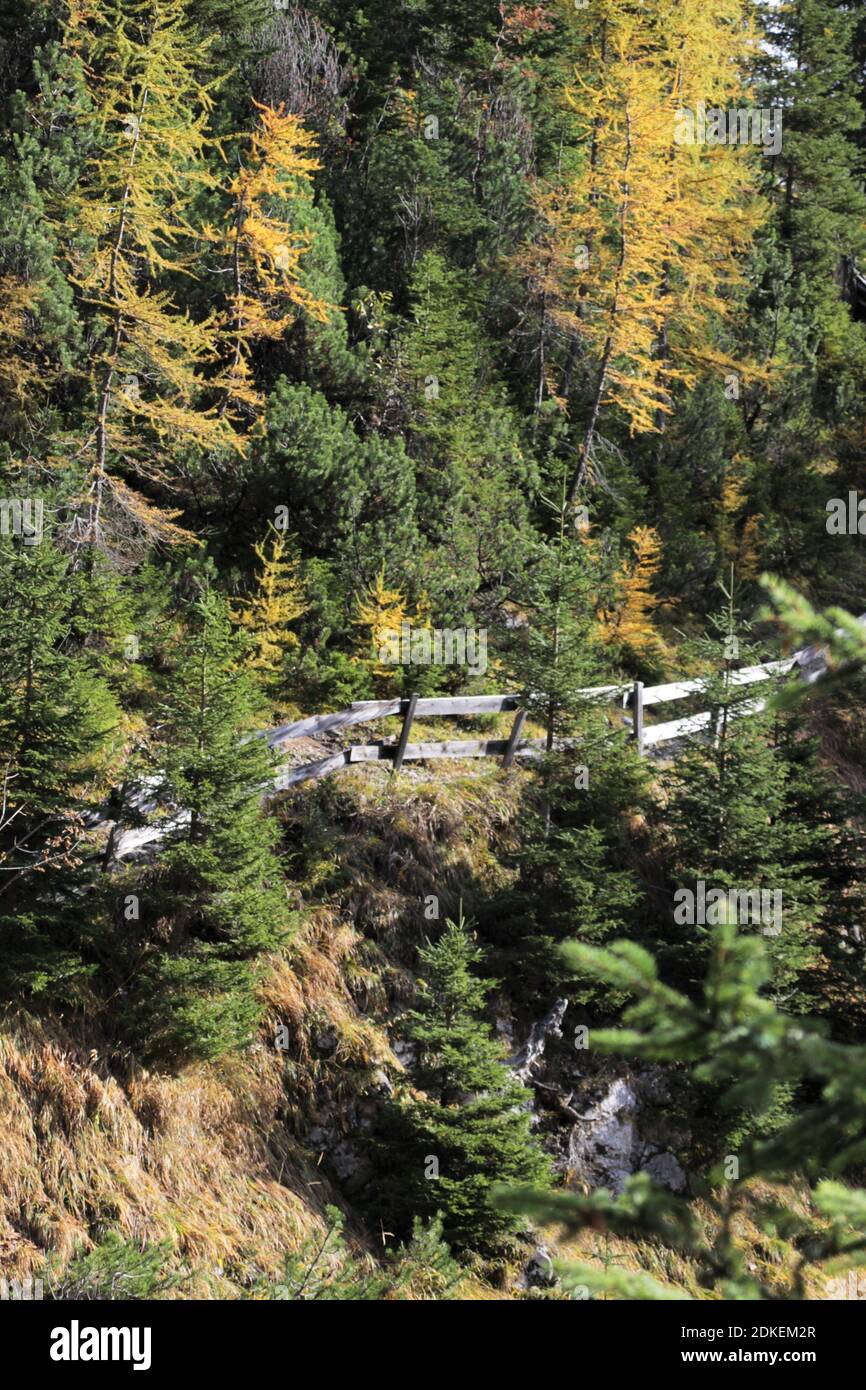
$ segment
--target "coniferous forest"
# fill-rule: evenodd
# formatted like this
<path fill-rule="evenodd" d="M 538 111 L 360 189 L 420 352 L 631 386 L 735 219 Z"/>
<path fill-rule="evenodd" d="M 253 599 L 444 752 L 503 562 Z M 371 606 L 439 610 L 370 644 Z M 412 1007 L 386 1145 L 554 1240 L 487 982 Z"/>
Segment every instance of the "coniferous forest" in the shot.
<path fill-rule="evenodd" d="M 821 1301 L 866 1298 L 866 10 L 850 0 L 159 0 L 21 0 L 0 4 L 0 1287 L 5 1300 L 492 1301 L 680 1303 Z"/>

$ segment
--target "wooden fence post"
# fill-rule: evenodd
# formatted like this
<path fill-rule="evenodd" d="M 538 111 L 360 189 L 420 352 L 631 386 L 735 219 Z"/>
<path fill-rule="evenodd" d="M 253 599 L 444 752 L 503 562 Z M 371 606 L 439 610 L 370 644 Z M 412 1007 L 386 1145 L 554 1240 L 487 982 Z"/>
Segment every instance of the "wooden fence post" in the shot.
<path fill-rule="evenodd" d="M 644 749 L 644 708 L 643 704 L 644 684 L 640 681 L 635 681 L 633 685 L 633 694 L 632 698 L 633 710 L 633 737 L 636 742 L 639 756 L 643 757 Z"/>
<path fill-rule="evenodd" d="M 509 769 L 512 765 L 523 724 L 526 718 L 526 710 L 519 710 L 515 716 L 502 762 L 502 769 Z"/>
<path fill-rule="evenodd" d="M 413 693 L 409 700 L 394 758 L 392 771 L 395 772 L 401 769 L 409 738 L 409 734 L 415 717 L 415 712 L 419 697 L 418 693 Z"/>

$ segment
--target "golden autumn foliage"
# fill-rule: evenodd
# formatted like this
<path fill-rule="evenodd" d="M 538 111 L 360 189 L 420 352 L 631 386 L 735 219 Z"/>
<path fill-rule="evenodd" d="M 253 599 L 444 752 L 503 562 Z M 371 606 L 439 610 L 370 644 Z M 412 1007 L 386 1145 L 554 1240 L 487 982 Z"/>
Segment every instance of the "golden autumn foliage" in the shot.
<path fill-rule="evenodd" d="M 393 644 L 393 634 L 400 634 L 404 623 L 416 627 L 429 627 L 429 616 L 423 595 L 412 614 L 401 590 L 387 588 L 383 566 L 374 580 L 357 599 L 355 624 L 367 630 L 363 640 L 361 653 L 356 660 L 369 662 L 372 674 L 383 679 L 393 679 L 399 669 L 396 664 L 383 664 L 382 651 Z"/>
<path fill-rule="evenodd" d="M 716 532 L 719 553 L 733 564 L 739 580 L 755 579 L 762 568 L 759 551 L 759 530 L 761 515 L 746 512 L 746 487 L 748 482 L 745 460 L 736 454 L 724 472 Z"/>
<path fill-rule="evenodd" d="M 34 389 L 47 387 L 51 378 L 46 373 L 44 364 L 35 360 L 33 349 L 33 316 L 41 295 L 40 287 L 12 275 L 2 275 L 0 279 L 0 392 L 20 406 Z"/>
<path fill-rule="evenodd" d="M 217 324 L 224 367 L 214 383 L 223 394 L 223 411 L 231 404 L 249 414 L 257 413 L 262 403 L 250 369 L 250 352 L 255 342 L 279 340 L 301 310 L 324 322 L 334 308 L 308 291 L 300 282 L 301 260 L 312 244 L 310 235 L 295 228 L 284 209 L 308 197 L 311 174 L 321 166 L 309 153 L 316 141 L 296 115 L 253 102 L 259 117 L 238 169 L 227 187 L 232 204 L 224 229 L 206 228 L 204 234 L 218 249 L 229 270 L 229 291 Z"/>
<path fill-rule="evenodd" d="M 271 526 L 267 537 L 253 547 L 260 566 L 256 578 L 256 589 L 252 596 L 239 602 L 232 613 L 233 620 L 251 636 L 252 648 L 248 664 L 250 669 L 268 679 L 280 675 L 287 652 L 299 646 L 298 636 L 291 630 L 291 624 L 307 610 L 299 559 L 290 552 L 286 537 Z"/>
<path fill-rule="evenodd" d="M 527 265 L 543 298 L 546 316 L 559 335 L 579 345 L 579 355 L 594 372 L 593 395 L 568 500 L 593 473 L 593 445 L 602 408 L 613 405 L 623 412 L 633 433 L 659 430 L 674 386 L 693 387 L 699 371 L 745 368 L 711 345 L 710 322 L 729 313 L 732 289 L 741 281 L 742 256 L 761 217 L 752 162 L 742 149 L 676 143 L 676 111 L 705 102 L 736 100 L 739 91 L 735 74 L 753 48 L 744 0 L 725 0 L 710 8 L 695 0 L 636 6 L 624 0 L 589 0 L 588 6 L 569 13 L 584 55 L 565 94 L 577 144 L 584 152 L 575 172 L 536 188 L 535 201 L 543 229 L 527 256 Z"/>
<path fill-rule="evenodd" d="M 654 527 L 639 526 L 632 531 L 628 538 L 634 550 L 633 563 L 624 562 L 619 576 L 617 601 L 613 607 L 599 615 L 600 630 L 603 642 L 625 648 L 639 657 L 660 657 L 665 650 L 663 641 L 653 625 L 653 615 L 661 601 L 652 591 L 652 585 L 661 567 L 661 542 Z"/>
<path fill-rule="evenodd" d="M 184 0 L 156 0 L 98 5 L 78 0 L 67 23 L 66 45 L 82 62 L 89 100 L 81 125 L 98 152 L 90 161 L 65 212 L 84 233 L 70 271 L 94 327 L 95 350 L 88 361 L 95 423 L 76 455 L 89 461 L 86 514 L 79 527 L 83 539 L 100 541 L 106 501 L 147 537 L 173 543 L 194 539 L 175 524 L 176 513 L 154 505 L 135 484 L 170 494 L 174 480 L 174 460 L 189 452 L 241 458 L 250 447 L 240 417 L 257 416 L 261 403 L 248 360 L 254 342 L 279 338 L 301 309 L 324 321 L 331 309 L 300 285 L 299 266 L 312 238 L 294 228 L 284 209 L 303 197 L 318 162 L 307 153 L 314 141 L 295 116 L 257 104 L 258 123 L 225 192 L 227 213 L 221 226 L 196 227 L 189 219 L 198 193 L 217 193 L 221 186 L 207 159 L 221 148 L 208 132 L 215 87 L 197 77 L 206 67 L 211 42 L 188 25 Z M 223 308 L 197 318 L 180 308 L 168 278 L 195 275 L 202 241 L 217 246 L 228 277 Z"/>
<path fill-rule="evenodd" d="M 172 451 L 184 445 L 210 451 L 229 451 L 237 445 L 231 426 L 200 401 L 215 346 L 212 321 L 195 322 L 164 286 L 166 273 L 190 273 L 189 255 L 183 251 L 195 234 L 184 213 L 196 191 L 214 186 L 205 162 L 213 90 L 195 75 L 206 63 L 209 44 L 188 28 L 183 0 L 91 4 L 78 0 L 67 27 L 66 41 L 82 61 L 90 103 L 81 118 L 84 136 L 92 136 L 97 153 L 90 159 L 66 212 L 84 234 L 72 263 L 72 278 L 91 317 L 97 345 L 88 365 L 93 401 L 93 426 L 78 454 L 90 462 L 83 538 L 94 543 L 102 538 L 106 500 L 147 536 L 173 543 L 193 539 L 173 523 L 175 514 L 155 506 L 124 479 L 127 475 L 170 491 Z"/>

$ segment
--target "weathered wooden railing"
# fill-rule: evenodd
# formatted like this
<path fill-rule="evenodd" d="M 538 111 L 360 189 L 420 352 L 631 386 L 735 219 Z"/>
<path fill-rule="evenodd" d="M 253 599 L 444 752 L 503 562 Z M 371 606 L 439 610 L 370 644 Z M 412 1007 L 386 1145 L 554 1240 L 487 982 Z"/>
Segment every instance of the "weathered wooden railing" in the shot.
<path fill-rule="evenodd" d="M 401 716 L 403 722 L 397 742 L 350 745 L 315 762 L 281 770 L 273 785 L 278 791 L 357 762 L 387 762 L 397 771 L 406 760 L 498 756 L 507 769 L 516 758 L 539 757 L 545 740 L 520 740 L 527 713 L 518 694 L 474 696 L 428 697 L 357 702 L 347 711 L 305 718 L 261 734 L 275 750 L 300 737 L 314 738 L 386 717 Z M 663 744 L 712 730 L 716 712 L 706 711 L 658 724 L 644 724 L 644 710 L 649 707 L 698 696 L 707 688 L 704 679 L 693 679 L 646 687 L 639 682 L 591 688 L 581 692 L 587 700 L 608 701 L 621 697 L 623 707 L 632 711 L 629 734 L 637 743 L 640 754 L 651 753 Z M 456 740 L 440 743 L 409 743 L 414 719 L 492 714 L 514 710 L 514 719 L 507 739 Z M 93 822 L 106 821 L 113 824 L 104 863 L 119 861 L 142 852 L 189 823 L 189 811 L 176 807 L 171 819 L 124 829 L 104 807 Z M 827 671 L 827 652 L 814 645 L 795 652 L 790 658 L 738 670 L 730 675 L 732 685 L 747 685 L 783 675 L 795 668 L 806 682 L 818 681 Z M 160 776 L 156 774 L 139 785 L 135 809 L 142 816 L 159 804 Z M 766 707 L 765 699 L 747 699 L 736 706 L 735 714 L 748 715 Z M 866 613 L 858 620 L 866 626 Z M 270 786 L 261 789 L 267 796 Z"/>
<path fill-rule="evenodd" d="M 311 716 L 268 732 L 269 746 L 278 749 L 300 737 L 313 738 L 396 715 L 403 720 L 397 741 L 350 745 L 317 761 L 281 771 L 275 782 L 280 791 L 358 762 L 386 762 L 397 772 L 405 761 L 444 758 L 499 757 L 505 769 L 517 758 L 539 757 L 545 746 L 545 739 L 520 739 L 527 713 L 518 694 L 445 697 L 421 697 L 417 693 L 403 699 L 355 702 L 348 711 Z M 621 698 L 624 708 L 631 709 L 630 731 L 641 755 L 665 743 L 709 730 L 714 716 L 708 711 L 653 725 L 644 725 L 645 708 L 693 697 L 707 688 L 704 679 L 694 679 L 646 687 L 640 682 L 589 688 L 578 692 L 585 700 L 599 703 Z M 416 718 L 486 715 L 510 711 L 516 712 L 508 738 L 409 743 L 409 737 Z M 792 658 L 737 670 L 728 678 L 735 687 L 764 681 L 793 669 L 804 653 L 796 653 Z M 741 702 L 736 713 L 750 715 L 764 708 L 766 701 L 758 699 Z"/>

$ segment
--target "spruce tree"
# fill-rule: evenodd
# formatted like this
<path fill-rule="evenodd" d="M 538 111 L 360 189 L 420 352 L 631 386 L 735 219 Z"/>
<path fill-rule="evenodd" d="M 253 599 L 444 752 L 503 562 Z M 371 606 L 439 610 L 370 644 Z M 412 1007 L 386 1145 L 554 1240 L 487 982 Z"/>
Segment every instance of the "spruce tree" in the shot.
<path fill-rule="evenodd" d="M 509 675 L 521 689 L 530 713 L 544 724 L 546 753 L 550 753 L 560 739 L 571 734 L 588 708 L 585 693 L 605 667 L 596 613 L 605 589 L 605 567 L 589 537 L 585 514 L 572 509 L 565 503 L 564 490 L 558 502 L 547 501 L 548 521 L 554 534 L 538 544 L 528 566 L 518 598 L 526 618 L 514 627 L 506 644 Z"/>
<path fill-rule="evenodd" d="M 479 979 L 474 972 L 484 956 L 462 914 L 457 923 L 449 920 L 439 939 L 418 951 L 423 970 L 416 1005 L 402 1020 L 406 1037 L 415 1045 L 416 1061 L 412 1081 L 424 1095 L 402 1104 L 391 1102 L 378 1140 L 382 1165 L 382 1207 L 387 1220 L 406 1230 L 413 1216 L 442 1214 L 444 1239 L 458 1252 L 496 1253 L 514 1234 L 515 1222 L 492 1209 L 487 1198 L 493 1181 L 540 1181 L 547 1175 L 547 1162 L 531 1136 L 528 1090 L 511 1078 L 505 1066 L 502 1046 L 492 1040 L 481 1012 L 494 983 Z"/>
<path fill-rule="evenodd" d="M 616 1198 L 604 1189 L 588 1194 L 499 1189 L 495 1197 L 503 1212 L 517 1212 L 573 1229 L 604 1229 L 626 1238 L 650 1240 L 686 1259 L 709 1298 L 762 1300 L 806 1298 L 807 1276 L 831 1262 L 833 1274 L 860 1265 L 866 1236 L 866 1192 L 851 1183 L 863 1166 L 866 1113 L 866 1049 L 829 1042 L 816 1025 L 786 1016 L 764 993 L 772 972 L 762 941 L 727 924 L 715 929 L 701 994 L 691 999 L 663 981 L 654 957 L 632 942 L 620 941 L 608 950 L 575 944 L 566 948 L 569 963 L 582 974 L 633 996 L 621 1029 L 593 1031 L 592 1047 L 636 1062 L 663 1065 L 692 1086 L 712 1088 L 721 1116 L 750 1112 L 757 1137 L 733 1144 L 723 1135 L 706 1167 L 694 1177 L 701 1182 L 702 1212 L 639 1172 Z M 566 1288 L 625 1299 L 678 1299 L 692 1297 L 671 1281 L 665 1284 L 652 1274 L 587 1263 L 565 1265 L 560 1271 Z M 773 1261 L 756 1262 L 737 1234 L 737 1218 L 747 1211 L 777 1253 Z M 799 1110 L 779 1123 L 775 1114 L 778 1092 L 797 1090 L 804 1098 Z M 811 1210 L 791 1201 L 790 1185 L 806 1178 L 813 1184 Z M 783 1273 L 776 1262 L 786 1240 L 791 1257 Z M 761 1136 L 761 1118 L 771 1119 L 770 1132 Z"/>
<path fill-rule="evenodd" d="M 0 544 L 0 641 L 4 667 L 0 698 L 0 911 L 3 938 L 0 965 L 4 990 L 50 999 L 77 997 L 77 988 L 92 971 L 80 947 L 86 928 L 75 908 L 74 886 L 89 854 L 85 811 L 97 809 L 119 714 L 106 685 L 89 664 L 73 636 L 73 608 L 82 580 L 71 575 L 69 563 L 45 535 L 32 547 L 19 539 Z"/>
<path fill-rule="evenodd" d="M 710 621 L 716 633 L 693 644 L 695 657 L 716 668 L 706 678 L 700 704 L 713 710 L 708 734 L 689 740 L 663 778 L 663 819 L 669 839 L 667 862 L 672 898 L 671 931 L 664 948 L 678 962 L 679 980 L 696 984 L 702 975 L 712 928 L 724 919 L 717 904 L 699 915 L 700 890 L 769 895 L 763 917 L 748 903 L 750 919 L 743 921 L 743 908 L 738 904 L 741 930 L 764 935 L 774 970 L 774 988 L 804 1008 L 807 971 L 817 955 L 812 930 L 821 913 L 819 884 L 814 874 L 814 862 L 821 855 L 822 831 L 809 828 L 792 814 L 787 797 L 789 770 L 782 748 L 774 736 L 773 717 L 755 706 L 768 700 L 766 687 L 737 683 L 739 666 L 757 664 L 761 650 L 749 640 L 749 626 L 736 614 L 732 584 L 727 610 Z M 683 894 L 694 893 L 693 912 Z"/>
<path fill-rule="evenodd" d="M 536 1020 L 560 997 L 600 1008 L 605 1015 L 613 1015 L 623 1003 L 616 995 L 576 978 L 566 969 L 559 947 L 569 937 L 598 945 L 626 931 L 633 937 L 641 933 L 639 862 L 648 849 L 634 829 L 641 817 L 650 815 L 649 770 L 621 732 L 612 731 L 603 719 L 585 722 L 573 750 L 554 757 L 542 790 L 524 796 L 514 850 L 507 860 L 516 872 L 513 881 L 479 910 L 479 924 L 492 949 L 491 965 L 520 1013 Z"/>
<path fill-rule="evenodd" d="M 273 776 L 265 740 L 250 734 L 256 697 L 241 668 L 244 643 L 233 631 L 223 602 L 207 584 L 187 605 L 186 626 L 160 712 L 161 737 L 160 799 L 170 819 L 164 845 L 152 870 L 145 871 L 141 883 L 141 960 L 135 971 L 126 1031 L 135 1030 L 139 1047 L 149 1055 L 172 1061 L 192 1056 L 213 1057 L 250 1041 L 261 1013 L 255 992 L 263 955 L 278 948 L 289 930 L 291 915 L 275 849 L 277 826 L 262 812 L 262 795 Z"/>
<path fill-rule="evenodd" d="M 828 330 L 834 304 L 838 307 L 838 264 L 840 256 L 862 257 L 866 250 L 866 194 L 863 187 L 863 157 L 860 141 L 864 121 L 854 48 L 856 14 L 852 8 L 827 0 L 795 0 L 783 6 L 763 5 L 769 47 L 764 48 L 760 65 L 766 102 L 783 108 L 782 149 L 772 160 L 774 181 L 780 189 L 780 229 L 791 256 L 799 299 L 809 306 L 817 327 Z"/>

